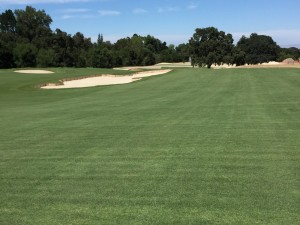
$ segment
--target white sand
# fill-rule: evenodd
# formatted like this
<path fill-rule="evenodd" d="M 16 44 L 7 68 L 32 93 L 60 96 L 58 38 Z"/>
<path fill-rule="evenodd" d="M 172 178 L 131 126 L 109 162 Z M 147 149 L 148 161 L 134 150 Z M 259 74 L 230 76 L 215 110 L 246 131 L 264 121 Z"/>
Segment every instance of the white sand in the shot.
<path fill-rule="evenodd" d="M 112 69 L 117 70 L 121 70 L 128 71 L 130 69 L 127 68 L 117 67 Z"/>
<path fill-rule="evenodd" d="M 191 68 L 192 66 L 190 62 L 171 63 L 162 62 L 151 66 L 138 66 L 122 67 L 123 69 L 128 70 L 145 69 L 154 69 L 159 70 L 164 68 L 162 67 L 175 68 Z M 115 69 L 119 69 L 121 68 L 117 68 Z"/>
<path fill-rule="evenodd" d="M 236 67 L 235 63 L 234 65 L 224 64 L 220 65 L 214 64 L 210 67 L 213 69 L 222 69 L 235 68 Z"/>
<path fill-rule="evenodd" d="M 260 65 L 279 65 L 280 63 L 275 61 L 271 61 L 267 63 L 263 63 Z"/>
<path fill-rule="evenodd" d="M 47 89 L 58 89 L 77 88 L 90 87 L 108 85 L 123 84 L 130 83 L 143 78 L 146 77 L 163 74 L 170 72 L 172 70 L 156 70 L 154 71 L 147 71 L 141 72 L 131 75 L 117 76 L 119 75 L 103 75 L 95 77 L 86 78 L 74 80 L 67 81 L 63 81 L 63 84 L 61 85 L 48 84 L 40 88 Z"/>
<path fill-rule="evenodd" d="M 19 73 L 30 74 L 51 74 L 55 72 L 44 70 L 17 70 L 13 72 Z"/>

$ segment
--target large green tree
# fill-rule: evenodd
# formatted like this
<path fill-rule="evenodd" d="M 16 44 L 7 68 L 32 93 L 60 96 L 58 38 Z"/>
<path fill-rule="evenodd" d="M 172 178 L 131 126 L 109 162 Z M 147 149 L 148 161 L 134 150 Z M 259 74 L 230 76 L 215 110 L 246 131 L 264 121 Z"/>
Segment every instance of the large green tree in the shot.
<path fill-rule="evenodd" d="M 55 53 L 53 49 L 49 48 L 50 49 L 40 49 L 36 57 L 36 65 L 39 67 L 50 67 L 55 66 Z"/>
<path fill-rule="evenodd" d="M 92 46 L 92 43 L 90 38 L 85 38 L 83 34 L 79 32 L 78 32 L 72 37 L 74 45 L 73 54 L 75 62 L 74 62 L 76 67 L 82 67 L 91 66 L 89 65 L 88 64 L 88 56 L 89 50 Z"/>
<path fill-rule="evenodd" d="M 0 68 L 10 68 L 14 66 L 13 54 L 12 50 L 7 43 L 0 39 Z"/>
<path fill-rule="evenodd" d="M 6 10 L 4 13 L 0 14 L 0 31 L 3 32 L 15 32 L 16 28 L 16 20 L 14 14 L 12 10 Z"/>
<path fill-rule="evenodd" d="M 209 69 L 212 64 L 216 64 L 220 65 L 226 61 L 225 59 L 231 56 L 233 47 L 233 39 L 231 34 L 228 34 L 213 27 L 209 27 L 205 28 L 197 28 L 193 36 L 189 41 L 193 67 L 194 66 L 205 67 L 206 65 Z"/>
<path fill-rule="evenodd" d="M 37 67 L 57 66 L 68 67 L 100 67 L 133 66 L 150 65 L 164 61 L 169 62 L 177 62 L 190 60 L 190 55 L 194 66 L 206 67 L 210 68 L 214 64 L 222 64 L 224 63 L 242 65 L 246 63 L 252 64 L 264 62 L 272 60 L 280 60 L 290 57 L 296 59 L 300 57 L 299 49 L 295 48 L 285 49 L 280 49 L 271 37 L 262 35 L 252 34 L 249 38 L 245 37 L 241 38 L 236 47 L 233 47 L 233 42 L 232 35 L 219 30 L 213 27 L 201 28 L 196 29 L 194 34 L 187 44 L 180 44 L 177 47 L 171 44 L 169 46 L 165 43 L 151 35 L 141 36 L 136 34 L 131 37 L 123 38 L 119 40 L 114 44 L 104 40 L 103 35 L 99 34 L 97 42 L 93 44 L 90 38 L 86 38 L 82 33 L 78 32 L 73 36 L 59 29 L 52 31 L 50 27 L 53 19 L 43 10 L 38 10 L 28 5 L 25 9 L 11 10 L 7 10 L 0 14 L 0 68 L 22 67 L 26 66 Z"/>
<path fill-rule="evenodd" d="M 31 6 L 27 6 L 24 10 L 15 10 L 16 22 L 16 31 L 19 36 L 26 42 L 26 41 L 32 43 L 38 47 L 38 48 L 43 47 L 48 47 L 46 46 L 50 44 L 49 43 L 52 31 L 51 30 L 50 25 L 52 22 L 52 20 L 50 16 L 46 14 L 44 10 L 37 10 Z"/>
<path fill-rule="evenodd" d="M 288 58 L 293 58 L 295 60 L 300 60 L 300 49 L 299 49 L 295 47 L 290 47 L 292 48 L 284 48 L 280 49 L 280 52 L 278 56 L 278 61 L 280 61 L 280 62 Z"/>
<path fill-rule="evenodd" d="M 29 43 L 18 43 L 15 49 L 14 50 L 14 58 L 15 62 L 18 67 L 35 67 L 36 65 L 36 59 L 38 51 L 38 50 L 33 44 Z"/>
<path fill-rule="evenodd" d="M 252 33 L 249 38 L 244 36 L 243 35 L 237 44 L 237 48 L 244 52 L 245 54 L 245 62 L 248 64 L 255 64 L 267 62 L 271 61 L 275 61 L 278 57 L 279 52 L 280 48 L 272 38 L 272 37 L 264 35 L 259 35 L 255 33 Z"/>
<path fill-rule="evenodd" d="M 181 62 L 185 62 L 189 61 L 190 55 L 190 48 L 189 44 L 180 44 L 176 47 L 176 51 Z"/>
<path fill-rule="evenodd" d="M 16 36 L 15 32 L 16 26 L 16 20 L 14 14 L 11 10 L 7 10 L 1 14 L 0 15 L 0 68 L 9 68 L 14 66 L 13 54 L 13 50 L 16 44 Z"/>
<path fill-rule="evenodd" d="M 51 47 L 54 51 L 55 57 L 55 65 L 58 66 L 67 67 L 71 67 L 75 65 L 74 60 L 73 52 L 74 46 L 74 42 L 71 35 L 67 34 L 67 33 L 60 30 L 61 29 L 56 29 L 54 33 L 53 34 Z"/>

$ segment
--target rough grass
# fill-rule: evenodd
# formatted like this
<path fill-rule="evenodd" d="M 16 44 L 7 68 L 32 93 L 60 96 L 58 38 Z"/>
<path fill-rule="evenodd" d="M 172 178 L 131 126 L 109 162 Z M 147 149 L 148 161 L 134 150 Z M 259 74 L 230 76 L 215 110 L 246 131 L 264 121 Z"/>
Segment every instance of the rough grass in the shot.
<path fill-rule="evenodd" d="M 224 70 L 178 69 L 169 74 L 145 79 L 131 84 L 79 89 L 57 90 L 39 90 L 34 87 L 41 83 L 57 81 L 62 78 L 97 74 L 108 71 L 89 69 L 53 69 L 58 73 L 47 75 L 14 74 L 11 70 L 0 70 L 0 203 L 0 225 L 23 225 L 84 224 L 91 225 L 108 224 L 224 224 L 233 225 L 274 224 L 299 225 L 300 215 L 299 209 L 300 121 L 300 69 L 240 69 Z M 113 73 L 127 73 L 121 70 Z"/>

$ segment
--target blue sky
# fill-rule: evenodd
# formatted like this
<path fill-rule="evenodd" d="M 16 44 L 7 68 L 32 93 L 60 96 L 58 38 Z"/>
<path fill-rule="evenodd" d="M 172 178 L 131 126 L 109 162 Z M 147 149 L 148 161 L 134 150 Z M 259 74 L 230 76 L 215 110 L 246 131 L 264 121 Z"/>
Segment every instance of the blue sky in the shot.
<path fill-rule="evenodd" d="M 88 0 L 0 0 L 0 12 L 9 9 L 24 9 L 26 5 L 30 5 L 38 9 L 43 9 L 52 17 L 53 21 L 51 26 L 53 30 L 58 28 L 71 34 L 81 31 L 85 36 L 91 37 L 94 41 L 99 33 L 104 34 L 104 39 L 114 41 L 123 37 L 131 36 L 135 33 L 142 35 L 150 34 L 170 44 L 177 44 L 187 42 L 194 32 L 195 28 L 201 27 L 214 26 L 223 31 L 233 34 L 236 41 L 243 35 L 249 35 L 254 32 L 261 34 L 271 35 L 279 45 L 284 46 L 296 45 L 300 47 L 300 25 L 299 18 L 300 0 L 294 0 L 190 0 Z"/>

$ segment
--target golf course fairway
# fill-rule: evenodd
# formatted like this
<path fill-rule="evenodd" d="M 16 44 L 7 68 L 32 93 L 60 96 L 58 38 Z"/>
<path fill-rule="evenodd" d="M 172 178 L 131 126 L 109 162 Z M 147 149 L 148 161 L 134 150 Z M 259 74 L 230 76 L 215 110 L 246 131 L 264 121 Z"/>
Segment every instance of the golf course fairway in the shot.
<path fill-rule="evenodd" d="M 146 225 L 150 224 L 215 225 L 251 225 L 255 224 L 298 225 L 300 220 L 300 185 L 299 181 L 300 167 L 300 69 L 223 69 L 219 70 L 199 69 L 175 69 L 167 74 L 147 78 L 128 84 L 75 89 L 47 90 L 40 89 L 39 85 L 72 77 L 90 76 L 104 73 L 124 75 L 131 72 L 105 69 L 61 69 L 46 68 L 54 74 L 18 74 L 10 70 L 0 70 L 0 203 L 0 224 L 7 225 L 83 225 L 110 225 L 115 224 Z"/>

